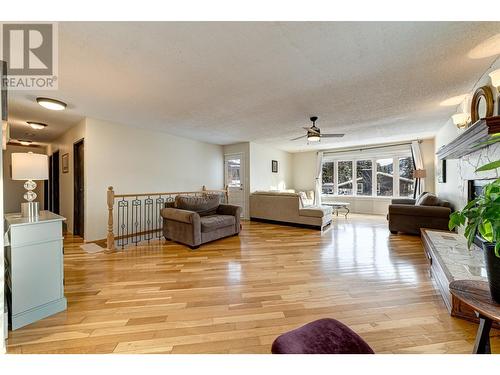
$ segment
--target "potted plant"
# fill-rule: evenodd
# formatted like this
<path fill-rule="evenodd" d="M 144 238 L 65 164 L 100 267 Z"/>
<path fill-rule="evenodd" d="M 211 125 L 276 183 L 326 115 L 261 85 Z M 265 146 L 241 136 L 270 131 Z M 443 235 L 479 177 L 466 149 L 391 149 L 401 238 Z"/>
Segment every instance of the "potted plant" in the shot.
<path fill-rule="evenodd" d="M 486 268 L 492 297 L 496 302 L 500 303 L 500 178 L 497 179 L 485 186 L 481 194 L 469 203 L 460 211 L 456 211 L 450 215 L 449 229 L 452 230 L 460 226 L 465 226 L 465 230 L 464 234 L 467 239 L 468 248 L 470 248 L 476 236 L 480 238 L 484 252 Z M 494 170 L 500 167 L 500 160 L 496 160 L 481 167 L 476 170 L 478 172 L 483 171 Z M 500 134 L 495 134 L 485 144 L 492 144 L 500 141 Z"/>

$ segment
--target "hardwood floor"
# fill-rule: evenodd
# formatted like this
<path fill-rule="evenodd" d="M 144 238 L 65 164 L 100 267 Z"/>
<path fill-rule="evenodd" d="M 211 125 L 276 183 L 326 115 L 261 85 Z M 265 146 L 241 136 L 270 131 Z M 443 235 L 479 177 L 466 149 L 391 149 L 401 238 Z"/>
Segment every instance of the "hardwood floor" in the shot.
<path fill-rule="evenodd" d="M 361 335 L 377 353 L 471 353 L 477 325 L 450 317 L 428 274 L 428 268 L 419 237 L 389 234 L 385 218 L 377 216 L 350 215 L 349 219 L 336 218 L 332 229 L 323 235 L 313 230 L 244 221 L 242 235 L 204 245 L 195 251 L 181 245 L 164 241 L 111 254 L 88 254 L 79 248 L 82 240 L 68 236 L 65 241 L 65 291 L 68 301 L 68 310 L 15 331 L 9 331 L 8 353 L 269 353 L 272 342 L 279 334 L 319 318 L 332 317 L 342 321 Z M 500 332 L 492 331 L 492 352 L 500 352 Z"/>

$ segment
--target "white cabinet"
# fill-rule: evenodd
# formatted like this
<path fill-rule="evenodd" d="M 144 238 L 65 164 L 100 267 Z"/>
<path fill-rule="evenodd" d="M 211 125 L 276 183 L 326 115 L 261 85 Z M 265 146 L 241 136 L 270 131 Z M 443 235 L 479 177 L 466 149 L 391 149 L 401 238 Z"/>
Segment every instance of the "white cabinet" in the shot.
<path fill-rule="evenodd" d="M 62 228 L 62 222 L 65 218 L 47 211 L 42 211 L 36 220 L 30 220 L 22 217 L 18 214 L 5 214 L 5 228 L 8 234 L 7 238 L 8 242 L 5 256 L 7 293 L 12 330 L 16 329 L 66 309 L 67 304 L 64 293 L 63 243 Z"/>

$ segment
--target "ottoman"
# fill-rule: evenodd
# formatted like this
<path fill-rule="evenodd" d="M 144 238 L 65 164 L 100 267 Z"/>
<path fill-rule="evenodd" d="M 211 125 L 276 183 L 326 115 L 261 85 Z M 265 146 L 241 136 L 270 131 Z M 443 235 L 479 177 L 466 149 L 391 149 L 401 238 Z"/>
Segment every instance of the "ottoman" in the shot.
<path fill-rule="evenodd" d="M 345 325 L 334 319 L 327 318 L 314 321 L 294 330 L 288 332 L 281 335 L 272 343 L 272 354 L 375 354 L 370 346 L 357 334 Z"/>

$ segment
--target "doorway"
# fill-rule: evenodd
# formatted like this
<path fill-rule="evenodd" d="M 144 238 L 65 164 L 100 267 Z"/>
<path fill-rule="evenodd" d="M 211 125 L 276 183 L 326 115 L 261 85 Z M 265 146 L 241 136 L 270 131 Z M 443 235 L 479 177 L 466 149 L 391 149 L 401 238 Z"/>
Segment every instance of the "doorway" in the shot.
<path fill-rule="evenodd" d="M 228 190 L 228 203 L 242 207 L 241 217 L 245 217 L 245 175 L 243 154 L 233 154 L 225 155 L 224 159 L 225 169 L 225 184 Z"/>
<path fill-rule="evenodd" d="M 60 179 L 59 168 L 59 158 L 60 154 L 58 150 L 49 156 L 49 169 L 48 192 L 48 201 L 46 204 L 46 208 L 50 211 L 56 214 L 60 214 L 60 192 L 59 183 Z"/>
<path fill-rule="evenodd" d="M 73 225 L 73 234 L 84 237 L 84 140 L 82 139 L 73 145 L 73 152 L 74 190 L 74 202 Z"/>

